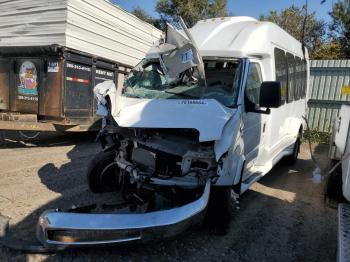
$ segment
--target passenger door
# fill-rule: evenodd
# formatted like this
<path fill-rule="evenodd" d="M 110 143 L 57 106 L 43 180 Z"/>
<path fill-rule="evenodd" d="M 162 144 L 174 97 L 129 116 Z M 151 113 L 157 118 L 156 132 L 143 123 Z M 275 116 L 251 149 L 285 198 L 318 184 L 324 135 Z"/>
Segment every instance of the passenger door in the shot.
<path fill-rule="evenodd" d="M 244 101 L 244 105 L 245 111 L 243 114 L 243 130 L 244 152 L 246 160 L 246 170 L 249 171 L 254 167 L 255 163 L 259 156 L 259 149 L 263 142 L 264 137 L 263 134 L 263 128 L 265 119 L 265 115 L 257 112 L 252 112 L 253 109 L 259 109 L 259 105 L 260 87 L 263 80 L 261 66 L 258 61 L 251 60 L 248 67 L 248 71 L 245 86 Z"/>

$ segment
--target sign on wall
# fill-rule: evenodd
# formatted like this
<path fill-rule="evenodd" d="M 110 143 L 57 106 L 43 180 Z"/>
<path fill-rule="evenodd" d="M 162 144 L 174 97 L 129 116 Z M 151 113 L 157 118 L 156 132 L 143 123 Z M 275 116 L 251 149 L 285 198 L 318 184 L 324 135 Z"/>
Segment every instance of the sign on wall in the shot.
<path fill-rule="evenodd" d="M 38 77 L 37 70 L 34 64 L 35 63 L 33 63 L 29 61 L 24 61 L 20 67 L 19 74 L 19 78 L 18 93 L 22 95 L 36 95 L 38 94 L 37 90 L 38 84 Z"/>
<path fill-rule="evenodd" d="M 350 86 L 343 86 L 341 89 L 341 94 L 346 95 L 350 95 Z"/>

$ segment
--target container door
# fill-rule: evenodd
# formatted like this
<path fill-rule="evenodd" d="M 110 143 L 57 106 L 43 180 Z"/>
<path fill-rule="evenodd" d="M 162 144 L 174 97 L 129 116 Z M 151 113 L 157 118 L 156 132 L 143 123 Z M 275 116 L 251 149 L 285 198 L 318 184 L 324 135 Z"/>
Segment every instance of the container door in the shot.
<path fill-rule="evenodd" d="M 65 116 L 71 118 L 77 118 L 86 119 L 91 117 L 92 101 L 92 86 L 91 82 L 92 74 L 92 69 L 91 65 L 87 65 L 81 64 L 75 62 L 67 61 L 66 64 L 66 74 L 65 103 Z"/>
<path fill-rule="evenodd" d="M 11 67 L 10 64 L 10 59 L 1 59 L 0 57 L 0 110 L 9 110 L 9 99 L 10 95 L 9 92 L 10 78 L 9 80 Z"/>
<path fill-rule="evenodd" d="M 64 64 L 63 60 L 59 57 L 51 57 L 46 60 L 45 67 L 45 76 L 42 77 L 43 81 L 43 86 L 39 95 L 40 99 L 39 104 L 39 115 L 47 119 L 61 119 L 62 115 L 62 77 L 64 70 Z"/>
<path fill-rule="evenodd" d="M 14 106 L 11 110 L 23 113 L 27 113 L 38 114 L 38 96 L 40 88 L 41 88 L 42 60 L 38 59 L 33 59 L 29 58 L 27 59 L 16 59 L 15 64 L 14 88 L 13 86 L 15 96 L 14 97 Z"/>

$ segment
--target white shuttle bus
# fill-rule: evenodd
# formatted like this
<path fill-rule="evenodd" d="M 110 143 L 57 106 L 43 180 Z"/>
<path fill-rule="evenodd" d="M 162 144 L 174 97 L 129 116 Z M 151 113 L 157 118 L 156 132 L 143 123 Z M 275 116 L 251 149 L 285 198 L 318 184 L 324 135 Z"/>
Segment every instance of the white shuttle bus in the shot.
<path fill-rule="evenodd" d="M 308 53 L 297 40 L 273 23 L 260 21 L 247 17 L 228 17 L 200 21 L 188 30 L 180 17 L 177 27 L 168 26 L 163 40 L 153 47 L 127 77 L 123 89 L 117 89 L 113 82 L 105 82 L 96 86 L 94 91 L 99 102 L 98 113 L 104 117 L 104 124 L 99 136 L 103 149 L 90 163 L 87 176 L 90 189 L 95 193 L 112 192 L 123 200 L 122 206 L 105 212 L 91 210 L 86 213 L 77 212 L 47 211 L 39 219 L 37 235 L 43 246 L 52 250 L 75 246 L 107 244 L 135 241 L 144 241 L 156 238 L 171 237 L 203 221 L 208 217 L 214 219 L 210 222 L 220 226 L 228 223 L 230 203 L 272 169 L 277 162 L 282 160 L 292 165 L 297 159 L 303 128 L 303 117 L 306 107 L 305 97 L 308 89 Z"/>

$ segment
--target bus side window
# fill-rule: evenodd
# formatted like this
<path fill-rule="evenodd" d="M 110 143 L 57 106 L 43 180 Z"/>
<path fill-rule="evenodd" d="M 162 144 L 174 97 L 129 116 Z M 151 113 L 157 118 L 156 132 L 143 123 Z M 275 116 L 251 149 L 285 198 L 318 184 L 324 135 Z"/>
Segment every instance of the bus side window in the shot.
<path fill-rule="evenodd" d="M 293 55 L 289 53 L 287 53 L 288 67 L 288 103 L 294 101 L 294 97 L 295 81 L 295 60 Z"/>
<path fill-rule="evenodd" d="M 246 108 L 253 109 L 255 108 L 255 105 L 259 106 L 260 88 L 262 81 L 262 77 L 261 72 L 260 65 L 256 63 L 250 63 L 248 73 L 245 91 L 245 100 Z"/>
<path fill-rule="evenodd" d="M 303 59 L 302 62 L 303 67 L 302 72 L 302 79 L 303 87 L 302 94 L 302 98 L 305 98 L 306 97 L 307 83 L 307 63 L 305 59 Z"/>
<path fill-rule="evenodd" d="M 276 81 L 279 81 L 281 85 L 281 103 L 284 104 L 287 100 L 288 89 L 288 85 L 287 76 L 288 76 L 287 71 L 288 68 L 286 55 L 284 51 L 276 47 L 274 52 L 275 58 L 275 69 Z"/>
<path fill-rule="evenodd" d="M 295 83 L 294 96 L 295 100 L 299 100 L 302 96 L 302 62 L 300 58 L 299 57 L 295 57 L 295 77 Z"/>

